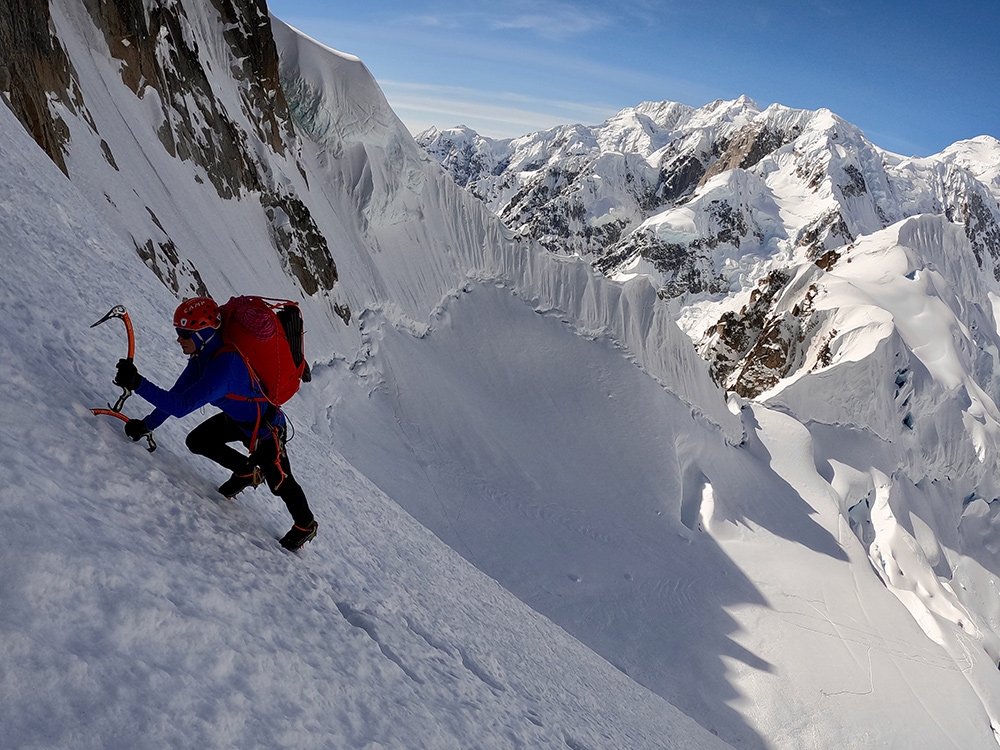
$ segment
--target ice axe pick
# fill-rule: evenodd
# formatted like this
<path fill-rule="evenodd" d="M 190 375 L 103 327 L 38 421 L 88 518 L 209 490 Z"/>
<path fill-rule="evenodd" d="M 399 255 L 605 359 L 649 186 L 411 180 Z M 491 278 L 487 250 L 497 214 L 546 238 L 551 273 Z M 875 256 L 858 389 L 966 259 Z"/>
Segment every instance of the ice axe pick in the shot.
<path fill-rule="evenodd" d="M 113 318 L 118 318 L 122 320 L 126 328 L 128 340 L 128 349 L 127 358 L 130 362 L 134 359 L 135 347 L 135 340 L 133 328 L 127 311 L 125 307 L 121 305 L 117 305 L 110 310 L 99 320 L 90 326 L 92 328 L 96 327 Z M 122 387 L 122 394 L 112 407 L 109 403 L 109 407 L 112 411 L 120 413 L 125 402 L 132 393 L 130 389 Z"/>

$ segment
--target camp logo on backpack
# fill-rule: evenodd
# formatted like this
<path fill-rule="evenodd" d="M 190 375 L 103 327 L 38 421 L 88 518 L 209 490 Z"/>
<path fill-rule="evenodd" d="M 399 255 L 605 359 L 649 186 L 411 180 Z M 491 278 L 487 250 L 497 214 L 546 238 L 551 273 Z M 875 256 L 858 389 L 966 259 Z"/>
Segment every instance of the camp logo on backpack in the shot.
<path fill-rule="evenodd" d="M 298 390 L 301 383 L 310 381 L 311 375 L 303 354 L 303 323 L 301 313 L 297 303 L 285 300 L 271 300 L 256 296 L 241 296 L 232 298 L 220 308 L 222 319 L 221 332 L 224 344 L 219 351 L 237 351 L 244 360 L 254 379 L 258 382 L 267 401 L 277 407 L 287 402 Z"/>

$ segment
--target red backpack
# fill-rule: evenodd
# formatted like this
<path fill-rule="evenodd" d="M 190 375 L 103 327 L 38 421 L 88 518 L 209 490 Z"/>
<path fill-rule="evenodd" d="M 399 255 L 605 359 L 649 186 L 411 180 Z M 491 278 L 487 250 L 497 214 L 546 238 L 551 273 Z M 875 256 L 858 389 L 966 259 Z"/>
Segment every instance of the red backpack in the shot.
<path fill-rule="evenodd" d="M 285 300 L 269 300 L 256 296 L 241 296 L 232 298 L 220 308 L 222 319 L 221 332 L 223 344 L 219 351 L 237 351 L 246 363 L 253 380 L 259 384 L 267 402 L 276 407 L 283 405 L 298 391 L 301 382 L 310 380 L 311 376 L 303 355 L 303 323 L 300 309 L 296 303 Z"/>

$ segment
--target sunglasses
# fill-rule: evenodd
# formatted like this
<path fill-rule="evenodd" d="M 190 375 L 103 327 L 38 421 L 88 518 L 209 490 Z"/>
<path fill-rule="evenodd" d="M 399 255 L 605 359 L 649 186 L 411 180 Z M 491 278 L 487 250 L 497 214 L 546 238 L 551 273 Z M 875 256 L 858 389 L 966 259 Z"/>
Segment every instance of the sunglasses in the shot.
<path fill-rule="evenodd" d="M 189 330 L 180 328 L 176 328 L 175 330 L 179 338 L 184 340 L 191 339 L 194 333 L 195 332 Z"/>

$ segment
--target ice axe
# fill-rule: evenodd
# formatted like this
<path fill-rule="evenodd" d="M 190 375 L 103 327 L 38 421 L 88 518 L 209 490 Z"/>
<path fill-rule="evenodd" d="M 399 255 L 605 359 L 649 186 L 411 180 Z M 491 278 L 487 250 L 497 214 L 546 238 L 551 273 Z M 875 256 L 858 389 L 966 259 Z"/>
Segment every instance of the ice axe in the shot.
<path fill-rule="evenodd" d="M 99 320 L 90 326 L 92 328 L 96 327 L 113 318 L 118 318 L 122 320 L 126 328 L 128 340 L 128 349 L 127 358 L 129 362 L 133 361 L 135 352 L 135 340 L 133 328 L 127 311 L 125 307 L 121 305 L 117 305 Z M 132 391 L 122 386 L 122 393 L 113 406 L 109 404 L 109 409 L 114 412 L 120 413 L 125 402 L 132 393 Z"/>
<path fill-rule="evenodd" d="M 94 415 L 105 415 L 117 418 L 126 423 L 130 421 L 130 418 L 120 412 L 109 409 L 99 408 L 91 410 Z M 148 431 L 141 437 L 145 437 L 148 443 L 148 451 L 151 452 L 155 451 L 157 447 L 152 431 Z"/>
<path fill-rule="evenodd" d="M 127 359 L 131 362 L 134 358 L 135 348 L 134 331 L 126 308 L 118 304 L 99 320 L 89 327 L 93 328 L 112 318 L 120 318 L 125 325 L 128 339 Z M 105 415 L 114 417 L 127 423 L 131 420 L 125 415 L 121 411 L 125 401 L 133 392 L 129 389 L 122 387 L 123 392 L 113 407 L 110 403 L 107 409 L 99 408 L 91 410 L 94 415 Z M 155 451 L 157 447 L 151 431 L 147 431 L 144 436 L 147 440 L 149 453 Z"/>

